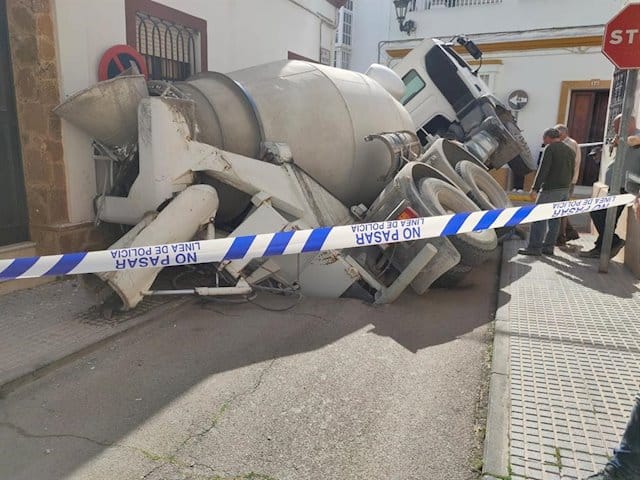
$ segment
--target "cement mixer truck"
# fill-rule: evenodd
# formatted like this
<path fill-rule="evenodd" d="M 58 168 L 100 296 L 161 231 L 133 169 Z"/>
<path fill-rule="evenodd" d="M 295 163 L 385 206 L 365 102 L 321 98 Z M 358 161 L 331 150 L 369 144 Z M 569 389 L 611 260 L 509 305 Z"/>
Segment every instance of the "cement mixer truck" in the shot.
<path fill-rule="evenodd" d="M 122 265 L 153 267 L 141 269 L 126 268 L 96 276 L 101 293 L 117 298 L 123 309 L 133 308 L 147 295 L 176 293 L 215 296 L 247 296 L 258 290 L 296 295 L 357 298 L 373 303 L 392 303 L 408 286 L 421 295 L 435 285 L 454 285 L 497 247 L 497 234 L 491 230 L 428 240 L 415 240 L 379 246 L 369 244 L 376 233 L 363 228 L 357 249 L 287 255 L 286 245 L 267 258 L 246 261 L 241 255 L 216 264 L 198 266 L 200 285 L 175 285 L 172 291 L 153 289 L 154 280 L 163 267 L 162 257 L 142 247 L 202 239 L 229 238 L 259 233 L 286 232 L 324 226 L 384 221 L 412 222 L 414 218 L 508 206 L 506 194 L 486 171 L 521 155 L 508 140 L 503 124 L 484 98 L 466 109 L 435 84 L 429 83 L 421 65 L 411 70 L 422 73 L 424 86 L 413 94 L 413 79 L 376 64 L 363 74 L 302 61 L 280 61 L 225 74 L 210 71 L 176 83 L 150 81 L 131 71 L 77 93 L 56 108 L 57 114 L 86 132 L 94 141 L 98 193 L 94 206 L 98 221 L 122 225 L 126 233 L 111 247 L 122 252 Z M 421 101 L 419 118 L 410 107 L 426 93 L 440 97 L 431 114 Z M 445 124 L 440 120 L 417 126 L 416 119 L 447 117 L 449 138 L 441 138 Z M 458 62 L 456 68 L 461 79 L 469 79 L 469 68 Z M 445 45 L 433 42 L 427 50 L 446 49 Z"/>

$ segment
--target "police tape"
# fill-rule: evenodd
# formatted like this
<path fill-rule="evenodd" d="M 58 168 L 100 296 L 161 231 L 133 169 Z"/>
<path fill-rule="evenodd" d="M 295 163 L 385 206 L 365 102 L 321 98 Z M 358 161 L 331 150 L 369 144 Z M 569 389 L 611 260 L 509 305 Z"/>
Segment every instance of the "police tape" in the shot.
<path fill-rule="evenodd" d="M 143 268 L 153 268 L 257 258 L 379 245 L 439 237 L 506 227 L 578 214 L 629 204 L 635 199 L 633 194 L 612 196 L 484 211 L 462 213 L 433 217 L 423 217 L 310 229 L 285 231 L 263 234 L 150 246 L 143 246 L 88 252 L 0 260 L 0 280 L 107 272 Z"/>

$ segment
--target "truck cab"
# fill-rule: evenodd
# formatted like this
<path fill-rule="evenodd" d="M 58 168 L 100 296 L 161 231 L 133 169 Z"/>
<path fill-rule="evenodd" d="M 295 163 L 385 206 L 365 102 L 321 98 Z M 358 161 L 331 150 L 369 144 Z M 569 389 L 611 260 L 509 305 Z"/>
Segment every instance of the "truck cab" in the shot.
<path fill-rule="evenodd" d="M 438 136 L 462 143 L 489 168 L 499 168 L 507 162 L 516 175 L 523 175 L 535 169 L 535 161 L 510 111 L 493 94 L 471 66 L 455 51 L 453 44 L 434 39 L 426 39 L 409 53 L 394 69 L 406 86 L 405 94 L 400 101 L 409 112 L 413 120 L 417 134 L 423 145 L 428 145 L 431 136 Z M 463 46 L 477 59 L 481 59 L 482 52 L 470 41 L 459 36 L 458 43 Z"/>

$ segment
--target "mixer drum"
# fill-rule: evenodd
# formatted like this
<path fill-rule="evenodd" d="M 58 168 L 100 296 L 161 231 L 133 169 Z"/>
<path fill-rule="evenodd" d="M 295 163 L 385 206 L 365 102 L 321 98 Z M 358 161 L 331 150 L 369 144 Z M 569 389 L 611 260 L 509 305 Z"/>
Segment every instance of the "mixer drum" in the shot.
<path fill-rule="evenodd" d="M 371 134 L 404 130 L 413 131 L 414 127 L 410 116 L 400 103 L 377 82 L 363 74 L 302 61 L 281 61 L 233 72 L 227 76 L 217 73 L 203 73 L 178 86 L 195 101 L 200 132 L 198 140 L 232 152 L 257 157 L 261 141 L 282 142 L 290 146 L 295 163 L 347 206 L 363 203 L 369 205 L 390 180 L 389 173 L 395 165 L 395 160 L 381 141 L 365 142 L 365 137 Z M 226 203 L 222 197 L 221 208 Z"/>

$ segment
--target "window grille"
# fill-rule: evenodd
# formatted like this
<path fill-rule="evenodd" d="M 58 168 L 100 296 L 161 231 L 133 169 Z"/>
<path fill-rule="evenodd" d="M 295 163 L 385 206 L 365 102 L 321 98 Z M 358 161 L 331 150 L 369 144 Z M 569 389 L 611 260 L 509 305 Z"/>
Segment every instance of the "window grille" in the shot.
<path fill-rule="evenodd" d="M 611 90 L 611 95 L 608 114 L 608 123 L 607 121 L 608 128 L 606 135 L 607 143 L 611 142 L 614 138 L 616 134 L 614 130 L 613 120 L 618 115 L 622 113 L 623 102 L 624 98 L 624 93 L 627 81 L 631 71 L 616 69 L 613 76 L 613 80 Z"/>
<path fill-rule="evenodd" d="M 439 7 L 445 7 L 450 8 L 455 7 L 478 6 L 484 5 L 501 4 L 503 0 L 425 0 L 425 5 L 426 9 L 438 8 Z"/>
<path fill-rule="evenodd" d="M 140 53 L 145 58 L 150 79 L 174 81 L 183 80 L 200 71 L 199 53 L 198 48 L 200 44 L 200 32 L 192 28 L 173 22 L 155 17 L 142 12 L 136 12 L 136 29 L 137 49 Z"/>

